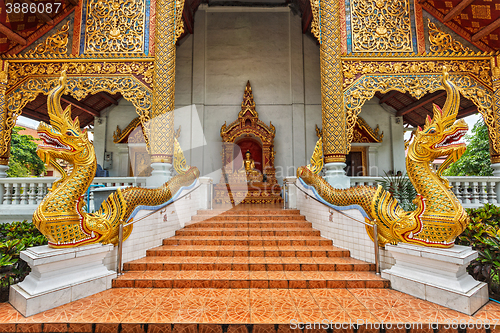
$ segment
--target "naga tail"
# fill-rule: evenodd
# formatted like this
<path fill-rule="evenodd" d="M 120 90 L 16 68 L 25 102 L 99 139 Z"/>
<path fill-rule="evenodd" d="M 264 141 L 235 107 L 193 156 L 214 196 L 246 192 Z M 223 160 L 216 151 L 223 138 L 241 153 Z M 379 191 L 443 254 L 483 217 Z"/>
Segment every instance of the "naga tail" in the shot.
<path fill-rule="evenodd" d="M 335 189 L 326 181 L 320 176 L 314 173 L 306 167 L 299 167 L 297 170 L 297 177 L 303 180 L 308 185 L 313 187 L 321 198 L 333 205 L 343 207 L 353 205 L 359 205 L 369 216 L 371 209 L 371 201 L 377 191 L 377 188 L 372 186 L 358 186 L 345 189 Z"/>
<path fill-rule="evenodd" d="M 127 222 L 134 209 L 140 206 L 159 206 L 170 200 L 183 186 L 188 186 L 194 183 L 199 176 L 199 170 L 195 167 L 191 167 L 184 173 L 176 176 L 158 188 L 154 189 L 149 189 L 134 187 L 129 187 L 122 190 L 120 189 L 108 196 L 107 200 L 103 202 L 99 210 L 95 213 L 87 215 L 83 224 L 89 233 L 97 234 L 101 236 L 98 242 L 118 244 L 118 225 Z M 124 227 L 124 240 L 132 233 L 132 225 Z"/>
<path fill-rule="evenodd" d="M 418 232 L 423 227 L 420 218 L 425 208 L 423 202 L 415 212 L 407 212 L 403 210 L 396 199 L 379 185 L 377 187 L 364 185 L 353 187 L 346 189 L 335 189 L 326 181 L 321 177 L 315 174 L 305 167 L 299 167 L 297 171 L 297 176 L 305 183 L 313 188 L 322 199 L 335 206 L 343 207 L 356 205 L 358 210 L 363 209 L 366 222 L 372 224 L 377 223 L 379 228 L 378 241 L 380 246 L 390 243 L 395 244 L 404 240 L 402 236 Z M 367 233 L 373 241 L 373 227 L 367 226 Z M 419 195 L 417 199 L 422 200 Z"/>

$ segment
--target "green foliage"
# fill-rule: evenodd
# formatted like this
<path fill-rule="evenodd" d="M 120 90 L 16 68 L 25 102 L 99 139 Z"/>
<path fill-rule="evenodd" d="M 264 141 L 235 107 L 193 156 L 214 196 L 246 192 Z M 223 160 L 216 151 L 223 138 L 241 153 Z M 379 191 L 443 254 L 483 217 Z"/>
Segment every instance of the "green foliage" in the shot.
<path fill-rule="evenodd" d="M 8 177 L 27 177 L 32 175 L 39 176 L 45 171 L 45 166 L 43 162 L 36 153 L 37 145 L 34 138 L 30 135 L 25 135 L 19 134 L 19 131 L 24 130 L 24 128 L 15 126 L 12 131 L 11 146 L 9 164 L 9 168 L 7 172 Z"/>
<path fill-rule="evenodd" d="M 409 211 L 415 210 L 416 208 L 412 201 L 416 197 L 417 193 L 411 182 L 408 177 L 404 174 L 396 175 L 390 175 L 385 172 L 385 175 L 381 181 L 378 181 L 381 186 L 387 191 L 390 192 L 404 210 Z"/>
<path fill-rule="evenodd" d="M 467 149 L 458 161 L 450 165 L 450 167 L 443 172 L 444 175 L 449 176 L 492 176 L 493 172 L 491 165 L 489 147 L 488 129 L 482 118 L 473 126 L 472 135 L 466 135 L 464 139 L 468 142 Z"/>
<path fill-rule="evenodd" d="M 498 279 L 500 271 L 500 207 L 490 204 L 485 204 L 483 207 L 475 209 L 466 209 L 471 221 L 466 227 L 463 233 L 456 239 L 455 243 L 459 245 L 472 246 L 479 254 L 478 258 L 472 262 L 468 268 L 469 273 L 477 280 L 487 282 L 492 294 L 499 294 L 500 290 Z"/>
<path fill-rule="evenodd" d="M 37 246 L 47 244 L 47 239 L 36 228 L 33 224 L 26 221 L 0 224 L 0 301 L 7 301 L 9 286 L 23 280 L 29 274 L 30 269 L 26 262 L 19 257 L 21 251 L 29 247 Z"/>

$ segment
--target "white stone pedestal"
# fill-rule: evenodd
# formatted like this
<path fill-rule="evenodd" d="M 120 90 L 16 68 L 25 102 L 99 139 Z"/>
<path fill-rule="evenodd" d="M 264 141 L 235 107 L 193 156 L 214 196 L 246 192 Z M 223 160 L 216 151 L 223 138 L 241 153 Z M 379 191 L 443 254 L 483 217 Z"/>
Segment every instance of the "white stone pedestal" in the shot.
<path fill-rule="evenodd" d="M 468 264 L 478 256 L 477 251 L 473 251 L 470 247 L 456 245 L 449 249 L 439 249 L 401 243 L 396 246 L 387 244 L 385 247 L 396 260 L 396 264 L 389 269 L 382 272 L 382 277 L 391 280 L 391 288 L 417 297 L 470 315 L 474 313 L 488 301 L 488 289 L 487 284 L 474 280 L 466 271 Z"/>
<path fill-rule="evenodd" d="M 287 207 L 289 209 L 296 209 L 297 207 L 297 188 L 295 185 L 297 181 L 297 177 L 288 177 L 283 179 L 283 183 L 287 185 L 288 186 L 287 197 L 288 202 Z"/>
<path fill-rule="evenodd" d="M 113 250 L 113 245 L 94 244 L 75 248 L 63 249 L 53 249 L 46 246 L 33 247 L 21 252 L 20 257 L 28 263 L 32 270 L 22 283 L 11 286 L 9 300 L 14 307 L 25 316 L 30 316 L 111 288 L 111 280 L 116 277 L 116 272 L 108 270 L 103 264 L 103 260 L 107 253 Z"/>
<path fill-rule="evenodd" d="M 163 163 L 157 162 L 159 163 L 151 163 L 152 171 L 151 176 L 146 179 L 146 186 L 149 188 L 156 188 L 161 186 L 172 178 L 172 164 L 168 163 Z"/>
<path fill-rule="evenodd" d="M 333 188 L 340 189 L 345 189 L 350 187 L 350 178 L 346 176 L 344 169 L 347 164 L 339 162 L 335 162 L 333 163 L 328 163 L 324 165 L 325 170 L 325 174 L 324 178 Z"/>
<path fill-rule="evenodd" d="M 0 165 L 0 178 L 5 178 L 7 177 L 7 173 L 6 173 L 9 167 L 7 166 L 9 165 Z"/>

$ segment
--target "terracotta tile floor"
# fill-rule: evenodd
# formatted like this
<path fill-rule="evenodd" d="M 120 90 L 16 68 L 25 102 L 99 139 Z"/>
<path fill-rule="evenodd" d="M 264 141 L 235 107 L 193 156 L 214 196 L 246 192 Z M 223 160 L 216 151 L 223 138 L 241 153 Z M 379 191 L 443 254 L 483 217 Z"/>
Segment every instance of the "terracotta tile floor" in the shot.
<path fill-rule="evenodd" d="M 366 326 L 360 326 L 356 332 L 406 332 L 406 330 L 374 329 L 367 323 L 422 323 L 427 324 L 407 332 L 432 332 L 427 323 L 440 323 L 439 332 L 454 332 L 458 330 L 445 330 L 444 324 L 452 321 L 481 323 L 488 320 L 493 323 L 500 319 L 500 304 L 490 302 L 472 317 L 390 289 L 387 281 L 374 274 L 373 265 L 351 258 L 348 251 L 333 246 L 331 241 L 321 237 L 297 210 L 282 210 L 277 207 L 250 207 L 246 205 L 224 213 L 219 210 L 200 212 L 189 225 L 178 231 L 174 237 L 164 240 L 164 245 L 147 251 L 147 257 L 124 264 L 125 274 L 113 281 L 114 288 L 33 316 L 25 318 L 7 303 L 0 304 L 0 332 L 145 332 L 262 333 L 288 333 L 292 319 L 298 322 L 320 322 L 324 320 L 339 323 L 363 321 Z M 320 329 L 303 331 L 308 333 L 328 331 Z M 473 330 L 469 328 L 468 332 L 488 332 L 483 329 Z M 354 333 L 351 328 L 343 331 Z"/>

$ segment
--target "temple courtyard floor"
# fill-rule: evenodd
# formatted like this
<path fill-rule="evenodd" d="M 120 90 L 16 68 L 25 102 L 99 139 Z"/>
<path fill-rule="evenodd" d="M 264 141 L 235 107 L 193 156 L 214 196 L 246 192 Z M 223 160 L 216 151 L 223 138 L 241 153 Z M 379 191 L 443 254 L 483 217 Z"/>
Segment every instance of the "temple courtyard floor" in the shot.
<path fill-rule="evenodd" d="M 469 316 L 447 308 L 391 289 L 388 281 L 375 274 L 374 265 L 350 257 L 349 251 L 333 246 L 332 241 L 322 237 L 298 210 L 283 210 L 276 207 L 259 207 L 239 206 L 228 211 L 220 209 L 199 212 L 186 227 L 177 231 L 175 236 L 164 240 L 162 246 L 149 250 L 144 258 L 125 263 L 125 273 L 113 281 L 113 288 L 33 316 L 25 317 L 7 303 L 0 304 L 0 332 L 120 332 L 149 333 L 153 332 L 254 333 L 285 333 L 293 331 L 316 332 L 436 332 L 493 332 L 500 323 L 500 304 L 491 301 L 473 315 Z"/>

